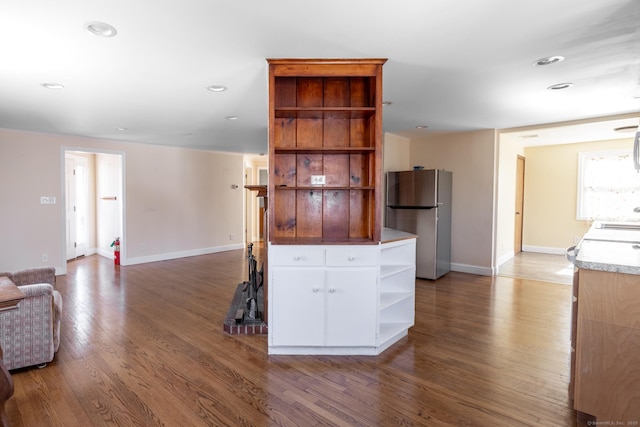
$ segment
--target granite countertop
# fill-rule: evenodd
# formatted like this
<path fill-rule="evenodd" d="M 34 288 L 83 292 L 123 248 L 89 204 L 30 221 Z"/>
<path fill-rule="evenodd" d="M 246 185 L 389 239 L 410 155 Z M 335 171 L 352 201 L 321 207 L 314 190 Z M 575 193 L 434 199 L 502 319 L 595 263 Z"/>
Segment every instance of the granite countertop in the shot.
<path fill-rule="evenodd" d="M 591 228 L 583 238 L 578 246 L 578 251 L 575 262 L 576 267 L 586 269 L 620 273 L 640 275 L 640 223 L 615 223 L 610 227 L 606 226 L 613 223 L 594 223 Z"/>

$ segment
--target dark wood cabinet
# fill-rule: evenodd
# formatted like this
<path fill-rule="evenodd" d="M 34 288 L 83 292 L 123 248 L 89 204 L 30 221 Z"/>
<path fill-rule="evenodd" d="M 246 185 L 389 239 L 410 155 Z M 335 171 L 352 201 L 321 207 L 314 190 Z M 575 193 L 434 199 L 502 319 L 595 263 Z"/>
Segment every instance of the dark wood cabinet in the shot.
<path fill-rule="evenodd" d="M 386 59 L 269 59 L 269 236 L 272 243 L 291 244 L 339 243 L 350 244 L 376 243 L 380 241 L 381 225 L 382 111 L 382 67 Z"/>

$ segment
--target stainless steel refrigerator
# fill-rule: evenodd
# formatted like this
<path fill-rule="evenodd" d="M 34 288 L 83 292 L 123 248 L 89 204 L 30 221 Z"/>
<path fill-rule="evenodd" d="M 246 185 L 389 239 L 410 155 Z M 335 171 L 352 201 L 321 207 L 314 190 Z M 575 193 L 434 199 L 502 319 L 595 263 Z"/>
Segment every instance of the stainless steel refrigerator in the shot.
<path fill-rule="evenodd" d="M 437 279 L 451 270 L 451 236 L 452 172 L 432 169 L 395 172 L 388 172 L 386 186 L 386 212 L 385 223 L 386 227 L 412 233 L 417 235 L 416 258 L 416 276 L 420 278 Z"/>

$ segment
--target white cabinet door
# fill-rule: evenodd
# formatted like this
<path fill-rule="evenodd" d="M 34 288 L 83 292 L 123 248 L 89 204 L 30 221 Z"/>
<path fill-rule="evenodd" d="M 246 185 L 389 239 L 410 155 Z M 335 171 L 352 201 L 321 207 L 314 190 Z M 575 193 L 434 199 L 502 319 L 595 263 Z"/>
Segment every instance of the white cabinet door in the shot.
<path fill-rule="evenodd" d="M 326 268 L 326 346 L 368 346 L 375 345 L 377 324 L 377 268 Z"/>
<path fill-rule="evenodd" d="M 272 335 L 272 345 L 295 346 L 324 346 L 325 293 L 324 276 L 323 268 L 272 267 L 272 281 L 269 285 L 272 292 L 271 307 L 269 312 L 270 318 L 269 330 Z"/>

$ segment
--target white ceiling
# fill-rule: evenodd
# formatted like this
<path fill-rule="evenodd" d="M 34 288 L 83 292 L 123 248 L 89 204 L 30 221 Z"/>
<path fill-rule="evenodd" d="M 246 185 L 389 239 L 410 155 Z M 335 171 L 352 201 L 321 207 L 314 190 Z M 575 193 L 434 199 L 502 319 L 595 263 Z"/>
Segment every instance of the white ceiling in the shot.
<path fill-rule="evenodd" d="M 0 127 L 224 151 L 259 153 L 267 150 L 267 58 L 322 57 L 389 58 L 384 68 L 384 100 L 394 102 L 384 110 L 383 130 L 409 136 L 419 132 L 438 132 L 512 128 L 597 117 L 640 112 L 640 0 L 544 0 L 526 1 L 500 0 L 325 0 L 313 2 L 294 0 L 253 0 L 237 1 L 193 0 L 3 0 L 0 9 Z M 99 38 L 84 28 L 92 20 L 111 24 L 119 31 L 114 38 Z M 567 60 L 549 66 L 534 67 L 534 60 L 553 55 L 564 55 Z M 549 85 L 571 82 L 575 86 L 561 91 L 546 90 Z M 64 90 L 49 90 L 40 86 L 47 81 L 63 84 Z M 226 85 L 227 92 L 217 93 L 206 90 L 209 85 Z M 429 125 L 427 130 L 415 130 L 416 125 Z M 238 116 L 238 120 L 225 120 L 227 116 Z"/>

